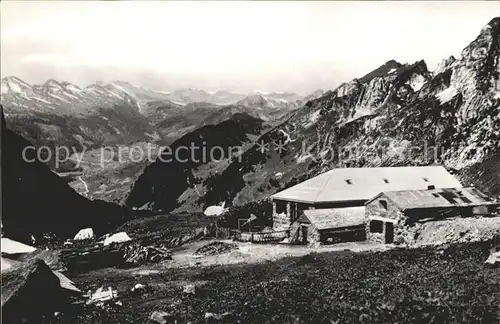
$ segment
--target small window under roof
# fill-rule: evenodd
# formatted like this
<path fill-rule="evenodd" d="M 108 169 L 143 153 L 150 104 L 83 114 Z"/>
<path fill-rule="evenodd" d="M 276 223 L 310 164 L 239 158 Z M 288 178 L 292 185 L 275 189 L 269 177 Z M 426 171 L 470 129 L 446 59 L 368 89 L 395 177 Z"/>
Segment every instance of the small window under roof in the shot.
<path fill-rule="evenodd" d="M 344 181 L 348 184 L 352 184 L 352 180 L 351 179 L 347 179 Z"/>

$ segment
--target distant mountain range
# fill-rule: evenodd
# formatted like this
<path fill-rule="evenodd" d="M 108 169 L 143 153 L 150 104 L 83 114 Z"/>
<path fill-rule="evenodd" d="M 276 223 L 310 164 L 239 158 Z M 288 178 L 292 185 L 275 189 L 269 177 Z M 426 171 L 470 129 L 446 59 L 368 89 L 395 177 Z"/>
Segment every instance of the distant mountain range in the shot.
<path fill-rule="evenodd" d="M 109 83 L 99 82 L 82 88 L 68 82 L 61 82 L 51 79 L 40 85 L 31 85 L 16 77 L 6 77 L 1 80 L 1 99 L 8 126 L 37 145 L 72 145 L 79 143 L 91 147 L 98 147 L 105 144 L 128 144 L 135 141 L 149 141 L 153 138 L 162 143 L 170 143 L 184 134 L 204 125 L 220 122 L 231 117 L 230 112 L 245 113 L 269 123 L 273 123 L 304 104 L 305 102 L 322 94 L 321 89 L 306 97 L 291 93 L 255 93 L 246 95 L 223 91 L 210 93 L 199 89 L 181 89 L 171 92 L 153 90 L 119 81 Z"/>
<path fill-rule="evenodd" d="M 266 106 L 274 108 L 297 108 L 307 98 L 294 93 L 281 93 L 273 92 L 269 93 L 259 92 L 248 94 L 241 94 L 228 91 L 207 92 L 203 90 L 190 88 L 180 89 L 170 92 L 149 89 L 122 81 L 116 81 L 108 83 L 102 82 L 97 82 L 83 88 L 68 82 L 61 82 L 51 79 L 40 85 L 32 85 L 14 76 L 2 78 L 1 85 L 2 103 L 6 111 L 11 113 L 18 112 L 33 111 L 51 113 L 90 113 L 96 108 L 110 108 L 117 104 L 132 104 L 136 106 L 138 111 L 146 113 L 147 103 L 160 101 L 182 106 L 187 104 L 201 102 L 217 105 L 239 104 L 246 105 L 251 108 Z"/>

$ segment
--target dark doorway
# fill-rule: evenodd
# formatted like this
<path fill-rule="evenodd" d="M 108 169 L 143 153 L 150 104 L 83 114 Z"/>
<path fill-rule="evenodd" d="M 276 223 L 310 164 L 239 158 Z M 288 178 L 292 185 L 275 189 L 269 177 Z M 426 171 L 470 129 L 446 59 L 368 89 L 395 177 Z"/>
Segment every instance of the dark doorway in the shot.
<path fill-rule="evenodd" d="M 304 225 L 301 226 L 302 234 L 302 242 L 303 244 L 307 244 L 308 242 L 308 236 L 307 238 L 308 231 L 308 227 Z"/>
<path fill-rule="evenodd" d="M 393 223 L 387 222 L 386 224 L 385 241 L 386 244 L 389 244 L 393 243 L 394 239 L 394 228 Z"/>

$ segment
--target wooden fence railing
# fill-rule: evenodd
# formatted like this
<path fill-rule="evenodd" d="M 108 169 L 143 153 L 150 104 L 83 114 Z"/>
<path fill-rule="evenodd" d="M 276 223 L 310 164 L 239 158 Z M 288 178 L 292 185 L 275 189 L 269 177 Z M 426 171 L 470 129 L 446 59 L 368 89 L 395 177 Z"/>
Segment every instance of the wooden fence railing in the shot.
<path fill-rule="evenodd" d="M 258 232 L 239 232 L 235 233 L 234 238 L 235 240 L 245 242 L 261 243 L 276 242 L 282 241 L 284 239 L 288 237 L 287 231 L 275 231 L 273 232 L 264 232 L 266 233 Z"/>

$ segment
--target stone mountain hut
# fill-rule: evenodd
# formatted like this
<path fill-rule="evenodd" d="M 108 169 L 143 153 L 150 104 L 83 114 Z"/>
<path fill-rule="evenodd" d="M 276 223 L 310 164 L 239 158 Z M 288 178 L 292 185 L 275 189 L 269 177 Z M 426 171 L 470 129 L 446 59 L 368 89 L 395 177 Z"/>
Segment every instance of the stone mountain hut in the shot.
<path fill-rule="evenodd" d="M 458 188 L 462 187 L 458 180 L 453 176 L 442 166 L 421 166 L 417 167 L 392 167 L 370 168 L 340 168 L 329 171 L 270 196 L 273 204 L 273 227 L 274 231 L 289 230 L 291 225 L 301 216 L 303 211 L 322 209 L 335 209 L 351 207 L 363 207 L 366 202 L 381 192 L 401 190 L 419 190 L 426 189 L 430 186 L 437 188 Z M 324 212 L 334 218 L 346 213 Z M 308 212 L 304 217 L 311 221 L 310 217 L 317 217 Z"/>
<path fill-rule="evenodd" d="M 423 223 L 453 217 L 466 217 L 490 215 L 500 204 L 473 187 L 467 188 L 457 188 L 439 189 L 431 187 L 431 189 L 381 192 L 365 204 L 367 222 L 366 229 L 368 241 L 388 244 L 393 243 L 399 244 L 403 243 L 411 244 L 413 239 L 408 233 L 413 233 L 409 228 L 418 223 Z"/>
<path fill-rule="evenodd" d="M 290 243 L 300 244 L 329 243 L 334 243 L 346 241 L 362 241 L 366 239 L 365 226 L 365 207 L 346 207 L 344 208 L 307 210 L 302 211 L 300 217 L 290 226 Z"/>

